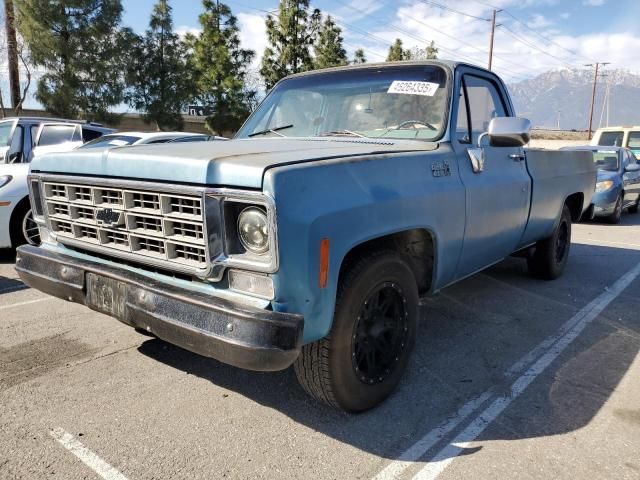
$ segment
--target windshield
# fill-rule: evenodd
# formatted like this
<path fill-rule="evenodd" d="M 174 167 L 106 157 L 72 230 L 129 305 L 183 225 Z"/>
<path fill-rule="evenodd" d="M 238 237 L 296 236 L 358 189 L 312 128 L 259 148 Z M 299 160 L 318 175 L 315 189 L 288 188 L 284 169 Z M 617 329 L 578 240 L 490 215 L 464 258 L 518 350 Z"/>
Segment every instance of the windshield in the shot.
<path fill-rule="evenodd" d="M 5 146 L 9 146 L 11 142 L 10 134 L 14 123 L 13 121 L 5 121 L 0 123 L 0 147 Z"/>
<path fill-rule="evenodd" d="M 606 146 L 613 146 L 620 147 L 624 145 L 622 145 L 624 134 L 622 131 L 609 131 L 605 132 L 602 132 L 597 145 Z"/>
<path fill-rule="evenodd" d="M 424 66 L 402 66 L 336 71 L 292 78 L 281 82 L 269 95 L 238 133 L 237 138 L 268 136 L 306 137 L 332 134 L 381 138 L 436 140 L 441 137 L 445 128 L 448 94 L 447 74 L 442 68 L 434 65 Z"/>
<path fill-rule="evenodd" d="M 618 156 L 618 151 L 593 151 L 593 159 L 595 164 L 598 169 L 609 171 L 617 171 L 619 167 Z"/>
<path fill-rule="evenodd" d="M 85 148 L 115 147 L 129 145 L 131 145 L 142 138 L 140 137 L 124 135 L 105 135 L 86 143 L 78 148 L 80 149 Z"/>

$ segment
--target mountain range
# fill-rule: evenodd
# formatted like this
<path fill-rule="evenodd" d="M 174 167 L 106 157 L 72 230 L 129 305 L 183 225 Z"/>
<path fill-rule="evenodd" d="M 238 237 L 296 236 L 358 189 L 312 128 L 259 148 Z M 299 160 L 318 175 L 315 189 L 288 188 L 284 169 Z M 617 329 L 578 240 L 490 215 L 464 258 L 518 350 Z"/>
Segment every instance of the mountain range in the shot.
<path fill-rule="evenodd" d="M 546 72 L 532 78 L 508 85 L 517 114 L 530 119 L 534 127 L 545 128 L 559 128 L 565 130 L 587 130 L 593 83 L 593 69 L 559 69 Z M 599 73 L 593 119 L 594 128 L 607 125 L 607 111 L 609 119 L 608 125 L 640 125 L 640 75 L 624 69 L 604 69 Z"/>

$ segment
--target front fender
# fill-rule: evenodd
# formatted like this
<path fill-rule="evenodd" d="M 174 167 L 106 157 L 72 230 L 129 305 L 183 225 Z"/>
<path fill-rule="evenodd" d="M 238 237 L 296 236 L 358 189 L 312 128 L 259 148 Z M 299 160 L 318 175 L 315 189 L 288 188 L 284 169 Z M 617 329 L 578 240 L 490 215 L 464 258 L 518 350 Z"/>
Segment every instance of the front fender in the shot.
<path fill-rule="evenodd" d="M 274 310 L 291 313 L 301 313 L 305 316 L 304 339 L 306 343 L 325 337 L 331 327 L 342 262 L 350 250 L 364 242 L 404 230 L 420 228 L 430 231 L 438 246 L 435 261 L 437 268 L 433 281 L 433 289 L 451 282 L 462 244 L 464 227 L 464 190 L 458 175 L 457 164 L 451 150 L 444 151 L 379 155 L 355 159 L 317 162 L 280 168 L 269 171 L 265 178 L 264 189 L 276 199 L 280 262 L 279 271 L 273 276 L 276 295 L 273 305 Z M 324 237 L 330 240 L 329 274 L 326 288 L 320 288 L 319 281 L 320 242 Z M 434 177 L 431 166 L 434 161 L 448 161 L 451 167 L 451 175 Z"/>

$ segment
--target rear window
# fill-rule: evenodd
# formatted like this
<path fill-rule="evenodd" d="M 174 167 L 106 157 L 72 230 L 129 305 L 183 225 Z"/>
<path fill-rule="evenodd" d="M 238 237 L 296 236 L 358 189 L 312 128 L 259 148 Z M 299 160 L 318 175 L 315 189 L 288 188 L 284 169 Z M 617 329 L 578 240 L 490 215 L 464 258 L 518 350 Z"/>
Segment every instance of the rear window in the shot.
<path fill-rule="evenodd" d="M 38 146 L 58 145 L 62 143 L 69 142 L 73 140 L 76 129 L 76 125 L 44 125 L 42 129 L 38 142 Z"/>
<path fill-rule="evenodd" d="M 604 151 L 601 150 L 593 152 L 593 159 L 595 164 L 598 169 L 610 171 L 617 171 L 619 167 L 618 156 L 618 151 Z"/>
<path fill-rule="evenodd" d="M 127 145 L 131 145 L 141 138 L 136 136 L 122 135 L 105 135 L 82 145 L 78 149 L 90 148 L 113 147 L 123 146 Z"/>
<path fill-rule="evenodd" d="M 598 145 L 605 146 L 614 146 L 619 147 L 623 146 L 622 144 L 624 135 L 624 131 L 607 131 L 601 133 L 598 143 Z"/>

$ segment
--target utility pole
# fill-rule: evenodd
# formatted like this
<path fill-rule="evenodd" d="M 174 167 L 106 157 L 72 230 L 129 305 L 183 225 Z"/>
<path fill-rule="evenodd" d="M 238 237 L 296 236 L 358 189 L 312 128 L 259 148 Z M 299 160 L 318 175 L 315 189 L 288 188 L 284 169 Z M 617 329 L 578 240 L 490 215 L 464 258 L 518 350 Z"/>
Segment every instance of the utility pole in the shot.
<path fill-rule="evenodd" d="M 492 25 L 490 37 L 489 54 L 488 66 L 488 70 L 492 70 L 492 60 L 493 56 L 494 42 L 496 23 L 496 14 L 502 10 L 498 10 L 494 9 L 492 15 Z"/>
<path fill-rule="evenodd" d="M 10 95 L 12 108 L 16 108 L 20 102 L 21 98 L 19 76 L 18 57 L 16 33 L 15 20 L 15 14 L 13 0 L 5 0 L 6 42 L 7 40 L 8 62 L 9 73 Z"/>
<path fill-rule="evenodd" d="M 592 95 L 590 110 L 589 119 L 588 136 L 588 140 L 591 140 L 592 136 L 592 128 L 593 116 L 595 100 L 596 88 L 598 75 L 599 65 L 605 66 L 611 63 L 609 62 L 597 62 L 594 64 L 585 64 L 585 66 L 590 67 L 595 67 L 594 78 L 593 82 Z"/>

